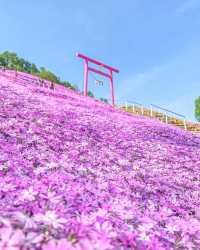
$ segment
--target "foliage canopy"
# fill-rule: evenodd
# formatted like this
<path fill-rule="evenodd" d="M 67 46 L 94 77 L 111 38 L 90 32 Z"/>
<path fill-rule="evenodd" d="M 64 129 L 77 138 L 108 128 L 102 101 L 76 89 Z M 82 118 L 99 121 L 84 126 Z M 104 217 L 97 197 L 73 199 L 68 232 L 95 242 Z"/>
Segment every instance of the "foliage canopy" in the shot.
<path fill-rule="evenodd" d="M 200 122 L 200 95 L 195 101 L 195 118 L 198 119 L 196 120 Z"/>

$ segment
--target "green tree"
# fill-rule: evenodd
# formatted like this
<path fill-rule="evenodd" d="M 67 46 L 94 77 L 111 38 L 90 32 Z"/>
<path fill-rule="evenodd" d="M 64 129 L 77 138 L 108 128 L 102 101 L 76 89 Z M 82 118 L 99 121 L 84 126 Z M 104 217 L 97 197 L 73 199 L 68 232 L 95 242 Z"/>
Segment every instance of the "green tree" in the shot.
<path fill-rule="evenodd" d="M 107 103 L 108 103 L 108 99 L 104 98 L 100 98 L 101 101 Z"/>
<path fill-rule="evenodd" d="M 71 83 L 67 81 L 63 81 L 60 83 L 67 87 L 72 89 L 73 87 Z"/>
<path fill-rule="evenodd" d="M 6 51 L 1 54 L 0 55 L 0 64 L 6 67 L 17 70 L 26 72 L 31 73 L 31 63 L 26 60 L 22 58 L 19 58 L 16 53 L 7 51 Z"/>
<path fill-rule="evenodd" d="M 88 96 L 89 96 L 94 98 L 94 94 L 90 91 L 88 91 Z"/>
<path fill-rule="evenodd" d="M 195 118 L 198 119 L 196 120 L 200 122 L 200 95 L 195 101 Z"/>
<path fill-rule="evenodd" d="M 29 73 L 35 75 L 36 75 L 44 79 L 54 82 L 65 85 L 67 87 L 68 87 L 73 90 L 78 91 L 78 86 L 67 81 L 60 81 L 60 78 L 53 73 L 49 70 L 45 69 L 44 67 L 38 68 L 35 64 L 28 61 L 23 58 L 18 57 L 17 53 L 6 51 L 2 53 L 0 53 L 0 66 L 3 66 L 12 69 L 20 71 Z"/>
<path fill-rule="evenodd" d="M 5 51 L 1 56 L 3 57 L 6 65 L 5 66 L 9 68 L 16 68 L 16 67 L 18 63 L 18 58 L 16 53 Z"/>
<path fill-rule="evenodd" d="M 78 89 L 78 85 L 75 84 L 71 84 L 71 89 L 75 90 L 76 91 L 80 90 Z"/>
<path fill-rule="evenodd" d="M 31 74 L 38 74 L 39 72 L 39 71 L 37 67 L 33 62 L 31 65 Z"/>
<path fill-rule="evenodd" d="M 41 67 L 43 68 L 40 68 L 39 76 L 43 79 L 44 79 L 54 82 L 60 83 L 60 79 L 54 74 L 50 71 L 45 69 L 46 68 Z"/>
<path fill-rule="evenodd" d="M 60 84 L 62 84 L 67 87 L 73 90 L 78 91 L 78 86 L 75 84 L 73 84 L 67 81 L 60 81 Z"/>
<path fill-rule="evenodd" d="M 5 58 L 1 53 L 0 55 L 0 66 L 4 66 L 5 67 L 6 66 L 6 62 Z"/>

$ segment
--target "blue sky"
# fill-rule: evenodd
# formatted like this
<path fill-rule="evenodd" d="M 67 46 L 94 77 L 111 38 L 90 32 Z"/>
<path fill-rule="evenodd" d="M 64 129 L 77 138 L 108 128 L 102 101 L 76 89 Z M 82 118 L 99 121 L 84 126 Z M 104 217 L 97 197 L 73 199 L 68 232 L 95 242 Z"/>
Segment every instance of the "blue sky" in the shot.
<path fill-rule="evenodd" d="M 152 0 L 126 0 L 122 1 L 106 0 L 99 1 L 95 0 L 74 1 L 62 0 L 28 0 L 13 1 L 0 0 L 0 51 L 8 50 L 13 51 L 25 58 L 51 70 L 64 79 L 77 84 L 81 90 L 83 83 L 83 63 L 75 57 L 76 50 L 120 69 L 120 74 L 115 75 L 115 90 L 117 99 L 123 101 L 128 100 L 141 102 L 147 105 L 153 103 L 186 115 L 190 120 L 194 120 L 194 99 L 200 95 L 200 4 L 200 0 Z M 90 76 L 90 89 L 98 96 L 109 97 L 109 86 L 106 80 L 103 87 L 97 87 Z"/>

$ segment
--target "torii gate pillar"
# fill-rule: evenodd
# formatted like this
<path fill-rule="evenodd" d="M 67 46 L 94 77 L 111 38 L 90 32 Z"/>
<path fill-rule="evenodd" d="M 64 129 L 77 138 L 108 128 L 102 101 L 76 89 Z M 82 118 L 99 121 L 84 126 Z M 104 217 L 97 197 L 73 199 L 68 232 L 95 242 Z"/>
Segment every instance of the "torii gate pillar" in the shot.
<path fill-rule="evenodd" d="M 101 62 L 90 58 L 82 54 L 78 53 L 76 53 L 76 56 L 81 58 L 84 59 L 84 95 L 87 96 L 88 94 L 88 77 L 89 71 L 90 71 L 103 76 L 109 78 L 110 82 L 111 98 L 112 102 L 112 106 L 116 105 L 115 104 L 114 88 L 113 77 L 113 72 L 118 73 L 119 73 L 119 70 L 105 64 Z M 89 62 L 97 65 L 101 67 L 102 68 L 106 68 L 104 69 L 108 70 L 108 73 L 105 72 L 91 67 L 89 67 Z"/>
<path fill-rule="evenodd" d="M 88 62 L 86 59 L 84 62 L 84 95 L 87 96 L 88 90 Z"/>

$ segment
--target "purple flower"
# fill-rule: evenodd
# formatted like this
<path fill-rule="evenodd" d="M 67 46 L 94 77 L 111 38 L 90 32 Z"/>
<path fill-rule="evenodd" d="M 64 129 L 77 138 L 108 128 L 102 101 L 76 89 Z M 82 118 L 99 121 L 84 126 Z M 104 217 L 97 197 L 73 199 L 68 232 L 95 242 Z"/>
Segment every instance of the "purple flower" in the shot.
<path fill-rule="evenodd" d="M 39 78 L 19 71 L 16 78 L 12 70 L 7 70 L 3 74 L 0 70 L 0 216 L 0 249 L 7 250 L 51 249 L 62 250 L 66 249 L 81 250 L 100 250 L 121 249 L 156 250 L 177 248 L 190 249 L 198 249 L 200 244 L 200 192 L 199 187 L 200 181 L 200 138 L 180 129 L 159 122 L 155 120 L 129 114 L 93 99 L 85 97 L 59 85 L 53 91 L 34 83 Z"/>
<path fill-rule="evenodd" d="M 13 231 L 13 229 L 9 227 L 7 228 L 1 228 L 0 231 L 0 249 L 3 250 L 20 250 L 20 246 L 23 245 L 24 235 L 22 231 L 20 230 Z"/>
<path fill-rule="evenodd" d="M 42 247 L 42 250 L 75 250 L 75 249 L 71 244 L 71 243 L 64 239 L 57 241 L 51 240 L 53 241 L 50 241 Z"/>

